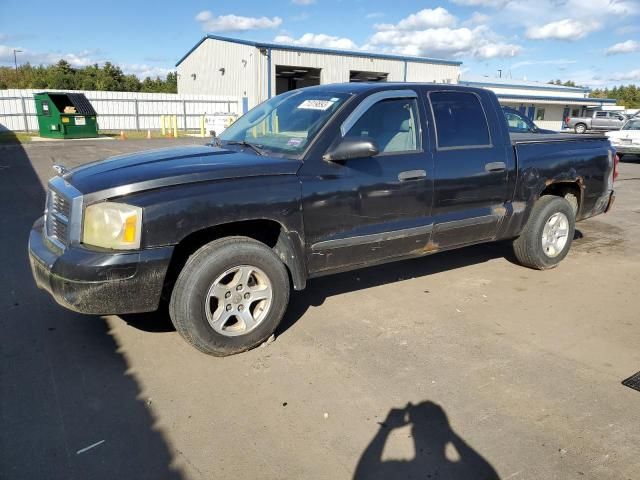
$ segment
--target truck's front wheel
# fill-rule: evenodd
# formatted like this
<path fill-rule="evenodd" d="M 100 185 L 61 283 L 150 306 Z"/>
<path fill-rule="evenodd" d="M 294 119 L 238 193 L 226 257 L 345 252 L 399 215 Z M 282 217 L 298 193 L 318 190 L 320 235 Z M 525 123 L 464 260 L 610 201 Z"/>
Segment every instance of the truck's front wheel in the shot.
<path fill-rule="evenodd" d="M 285 266 L 272 250 L 258 241 L 245 237 L 228 237 L 211 242 L 199 249 L 188 259 L 175 284 L 170 301 L 170 315 L 175 328 L 185 340 L 202 352 L 216 356 L 226 356 L 247 350 L 261 343 L 271 335 L 281 320 L 287 308 L 290 290 L 289 279 Z"/>
<path fill-rule="evenodd" d="M 541 197 L 535 204 L 528 221 L 520 235 L 513 243 L 515 254 L 519 262 L 525 266 L 541 270 L 555 267 L 568 253 L 574 236 L 575 226 L 575 216 L 573 208 L 565 198 L 549 195 Z"/>

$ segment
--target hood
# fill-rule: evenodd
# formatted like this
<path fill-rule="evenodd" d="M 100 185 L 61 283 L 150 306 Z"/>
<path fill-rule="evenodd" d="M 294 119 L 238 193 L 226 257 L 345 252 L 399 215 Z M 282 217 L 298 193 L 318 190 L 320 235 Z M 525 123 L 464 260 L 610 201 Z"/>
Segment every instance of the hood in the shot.
<path fill-rule="evenodd" d="M 117 156 L 84 165 L 72 170 L 64 175 L 65 180 L 81 192 L 85 194 L 122 187 L 127 187 L 128 192 L 138 191 L 176 184 L 253 176 L 295 174 L 302 163 L 298 160 L 257 155 L 253 153 L 230 150 L 208 146 L 191 145 L 153 150 Z"/>

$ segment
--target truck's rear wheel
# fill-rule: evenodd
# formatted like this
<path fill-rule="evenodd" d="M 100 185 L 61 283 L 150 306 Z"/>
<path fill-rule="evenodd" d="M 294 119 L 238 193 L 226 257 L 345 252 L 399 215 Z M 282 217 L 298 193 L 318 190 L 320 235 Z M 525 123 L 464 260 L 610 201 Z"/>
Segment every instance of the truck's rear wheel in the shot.
<path fill-rule="evenodd" d="M 191 256 L 182 270 L 173 289 L 170 304 L 170 315 L 175 328 L 185 340 L 202 352 L 217 356 L 224 356 L 242 352 L 260 344 L 270 336 L 278 325 L 286 311 L 290 291 L 289 278 L 285 267 L 276 254 L 264 244 L 246 237 L 228 237 L 208 243 Z"/>
<path fill-rule="evenodd" d="M 574 236 L 575 226 L 575 215 L 572 207 L 566 199 L 551 195 L 547 195 L 540 198 L 534 206 L 531 215 L 520 236 L 513 242 L 514 252 L 518 260 L 522 265 L 541 270 L 555 267 L 568 253 Z"/>
<path fill-rule="evenodd" d="M 580 123 L 575 126 L 575 132 L 579 134 L 582 134 L 586 132 L 587 128 L 585 124 Z"/>

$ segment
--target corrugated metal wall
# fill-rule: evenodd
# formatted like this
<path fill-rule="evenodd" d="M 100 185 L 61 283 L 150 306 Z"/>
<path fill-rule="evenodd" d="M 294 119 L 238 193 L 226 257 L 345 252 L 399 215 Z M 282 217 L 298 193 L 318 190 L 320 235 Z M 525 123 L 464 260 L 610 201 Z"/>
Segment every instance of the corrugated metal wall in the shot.
<path fill-rule="evenodd" d="M 177 115 L 178 129 L 200 129 L 200 115 L 216 113 L 241 113 L 241 101 L 238 97 L 226 96 L 171 94 L 128 92 L 80 91 L 85 94 L 98 114 L 99 128 L 105 130 L 141 130 L 161 128 L 160 115 Z M 36 131 L 38 128 L 33 95 L 43 90 L 25 89 L 0 90 L 0 130 L 22 131 L 27 130 Z"/>
<path fill-rule="evenodd" d="M 178 92 L 191 94 L 202 93 L 214 94 L 218 93 L 248 98 L 250 108 L 268 98 L 267 56 L 256 47 L 209 38 L 202 43 L 182 61 L 178 67 Z M 405 60 L 371 58 L 336 54 L 274 49 L 271 52 L 271 95 L 275 95 L 276 89 L 275 65 L 315 68 L 321 69 L 321 84 L 349 82 L 350 70 L 388 73 L 388 81 L 401 82 L 405 80 Z M 407 81 L 449 83 L 457 83 L 460 70 L 458 65 L 410 61 L 406 63 L 407 73 Z M 222 75 L 221 68 L 226 69 Z"/>
<path fill-rule="evenodd" d="M 266 93 L 266 84 L 265 80 L 266 62 L 259 50 L 252 46 L 245 45 L 208 39 L 190 54 L 177 68 L 178 76 L 178 93 L 183 94 L 220 94 L 249 99 L 249 106 L 252 107 L 261 102 Z"/>

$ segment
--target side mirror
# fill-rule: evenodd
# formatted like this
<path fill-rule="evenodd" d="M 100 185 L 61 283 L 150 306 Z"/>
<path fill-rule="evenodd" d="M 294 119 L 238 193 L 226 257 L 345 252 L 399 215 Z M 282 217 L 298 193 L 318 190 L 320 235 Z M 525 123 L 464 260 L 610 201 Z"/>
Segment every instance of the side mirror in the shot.
<path fill-rule="evenodd" d="M 336 162 L 345 161 L 350 159 L 365 158 L 373 157 L 379 153 L 379 148 L 375 141 L 371 139 L 359 138 L 352 138 L 346 137 L 337 146 L 327 151 L 323 157 L 324 161 L 331 161 Z"/>

